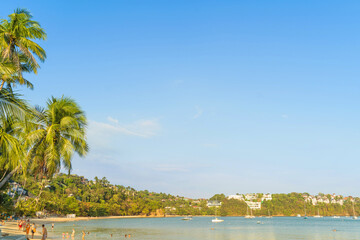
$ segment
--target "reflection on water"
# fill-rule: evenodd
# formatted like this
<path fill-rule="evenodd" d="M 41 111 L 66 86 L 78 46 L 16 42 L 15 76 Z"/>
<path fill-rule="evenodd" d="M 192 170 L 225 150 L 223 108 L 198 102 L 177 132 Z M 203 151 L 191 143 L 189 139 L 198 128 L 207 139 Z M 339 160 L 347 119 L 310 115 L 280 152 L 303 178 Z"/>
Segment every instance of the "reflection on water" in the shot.
<path fill-rule="evenodd" d="M 349 218 L 342 218 L 338 219 L 328 218 L 311 218 L 307 219 L 291 217 L 276 217 L 269 219 L 265 218 L 245 219 L 241 217 L 224 217 L 225 222 L 219 223 L 212 223 L 210 217 L 195 217 L 190 221 L 182 221 L 181 218 L 148 218 L 126 219 L 114 219 L 83 221 L 63 223 L 56 223 L 55 228 L 50 234 L 54 239 L 62 239 L 62 232 L 68 232 L 70 236 L 73 228 L 76 232 L 75 240 L 80 240 L 83 229 L 87 234 L 85 240 L 108 239 L 125 239 L 125 234 L 131 235 L 131 239 L 154 240 L 199 240 L 203 239 L 218 240 L 230 240 L 237 239 L 252 240 L 257 239 L 261 240 L 316 239 L 342 239 L 347 240 L 360 239 L 360 220 L 353 220 Z"/>

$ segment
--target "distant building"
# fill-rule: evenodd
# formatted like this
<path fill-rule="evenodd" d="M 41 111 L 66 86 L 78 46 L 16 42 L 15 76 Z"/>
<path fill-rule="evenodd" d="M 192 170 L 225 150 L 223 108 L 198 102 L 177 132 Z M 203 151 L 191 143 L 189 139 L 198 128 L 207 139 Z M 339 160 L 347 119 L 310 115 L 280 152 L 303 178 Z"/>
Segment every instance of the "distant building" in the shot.
<path fill-rule="evenodd" d="M 269 192 L 268 194 L 264 194 L 262 197 L 262 201 L 271 201 L 272 200 L 272 196 Z"/>
<path fill-rule="evenodd" d="M 261 209 L 261 202 L 257 202 L 245 201 L 249 208 L 252 209 Z"/>
<path fill-rule="evenodd" d="M 14 196 L 19 195 L 28 196 L 28 192 L 24 189 L 22 187 L 19 183 L 13 181 L 9 181 L 9 184 L 10 186 L 7 192 L 7 195 L 11 197 L 16 197 Z"/>
<path fill-rule="evenodd" d="M 164 210 L 172 211 L 176 211 L 176 209 L 177 208 L 168 206 L 164 208 L 166 209 Z"/>
<path fill-rule="evenodd" d="M 236 199 L 242 201 L 244 201 L 244 199 L 243 195 L 230 195 L 226 198 L 231 199 Z"/>
<path fill-rule="evenodd" d="M 257 194 L 253 193 L 249 193 L 245 195 L 245 199 L 248 200 L 256 200 L 257 198 Z"/>
<path fill-rule="evenodd" d="M 38 211 L 34 214 L 38 217 L 42 217 L 45 216 L 45 212 L 42 211 Z"/>
<path fill-rule="evenodd" d="M 222 203 L 220 201 L 214 200 L 210 200 L 207 202 L 207 206 L 210 207 L 220 207 Z"/>

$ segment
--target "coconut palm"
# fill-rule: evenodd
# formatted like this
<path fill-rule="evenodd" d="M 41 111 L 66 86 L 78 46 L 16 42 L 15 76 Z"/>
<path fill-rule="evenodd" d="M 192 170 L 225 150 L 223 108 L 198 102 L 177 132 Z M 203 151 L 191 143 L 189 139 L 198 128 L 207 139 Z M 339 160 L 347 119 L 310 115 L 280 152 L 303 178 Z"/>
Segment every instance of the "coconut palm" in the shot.
<path fill-rule="evenodd" d="M 9 15 L 9 19 L 2 19 L 0 26 L 0 46 L 2 62 L 5 63 L 12 63 L 17 73 L 17 79 L 20 84 L 24 84 L 22 80 L 22 73 L 24 70 L 24 65 L 26 65 L 26 69 L 35 73 L 39 67 L 35 57 L 37 57 L 40 61 L 44 61 L 46 57 L 46 54 L 43 48 L 32 40 L 45 40 L 47 36 L 44 30 L 37 21 L 32 20 L 32 16 L 28 10 L 24 9 L 16 9 L 14 13 Z M 0 89 L 1 90 L 6 80 L 2 78 L 2 82 Z"/>
<path fill-rule="evenodd" d="M 1 79 L 0 91 L 2 90 L 5 84 L 10 85 L 15 88 L 16 84 L 22 85 L 26 85 L 28 88 L 33 89 L 33 84 L 27 80 L 21 75 L 19 73 L 14 65 L 14 64 L 9 61 L 2 61 L 4 62 L 0 62 L 0 81 Z M 21 65 L 21 72 L 32 72 L 32 68 L 29 64 L 23 63 Z M 20 58 L 24 58 L 26 56 L 20 56 Z"/>
<path fill-rule="evenodd" d="M 22 169 L 24 174 L 26 167 L 26 162 L 24 145 L 20 135 L 23 131 L 23 129 L 18 129 L 19 123 L 24 122 L 27 117 L 25 115 L 32 115 L 25 101 L 23 100 L 17 95 L 12 92 L 10 87 L 0 90 L 0 166 L 2 178 L 0 178 L 0 188 L 16 173 Z"/>
<path fill-rule="evenodd" d="M 37 108 L 37 121 L 33 123 L 33 131 L 28 134 L 25 146 L 29 149 L 27 156 L 29 163 L 29 169 L 37 178 L 41 179 L 44 177 L 51 177 L 63 168 L 70 172 L 72 168 L 71 162 L 74 152 L 83 157 L 88 151 L 88 146 L 86 140 L 86 129 L 87 121 L 84 113 L 74 100 L 66 97 L 58 98 L 53 97 L 48 100 L 46 109 Z"/>

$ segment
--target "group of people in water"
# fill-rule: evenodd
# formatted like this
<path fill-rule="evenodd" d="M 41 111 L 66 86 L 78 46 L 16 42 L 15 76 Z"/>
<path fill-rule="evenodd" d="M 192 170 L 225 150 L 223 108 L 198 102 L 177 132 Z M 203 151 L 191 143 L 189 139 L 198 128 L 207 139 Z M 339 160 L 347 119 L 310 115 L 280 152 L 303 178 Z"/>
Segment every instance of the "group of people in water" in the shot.
<path fill-rule="evenodd" d="M 27 240 L 34 239 L 34 236 L 37 231 L 36 225 L 35 223 L 31 223 L 29 219 L 25 220 L 26 219 L 22 219 L 17 221 L 17 223 L 19 231 L 21 231 L 25 232 Z M 73 227 L 71 235 L 69 232 L 63 232 L 62 235 L 62 239 L 69 239 L 74 240 L 75 238 L 75 230 Z M 40 232 L 41 236 L 41 240 L 46 240 L 47 238 L 48 233 L 46 228 L 44 224 L 42 225 L 42 229 Z M 85 240 L 86 235 L 90 235 L 90 232 L 85 232 L 85 230 L 83 230 L 81 236 L 82 236 L 81 240 Z M 127 238 L 131 238 L 131 234 L 125 234 L 124 237 Z M 54 228 L 54 224 L 51 225 L 51 229 L 53 232 Z M 113 236 L 113 234 L 110 234 L 111 239 Z"/>
<path fill-rule="evenodd" d="M 21 219 L 17 221 L 17 223 L 19 231 L 21 231 L 25 232 L 25 235 L 27 240 L 34 239 L 34 235 L 37 231 L 36 224 L 34 223 L 30 223 L 30 221 L 29 219 L 25 220 L 26 219 Z M 47 238 L 47 228 L 46 230 L 44 223 L 42 226 L 41 237 L 42 240 L 46 240 Z M 31 239 L 30 237 L 31 234 Z"/>

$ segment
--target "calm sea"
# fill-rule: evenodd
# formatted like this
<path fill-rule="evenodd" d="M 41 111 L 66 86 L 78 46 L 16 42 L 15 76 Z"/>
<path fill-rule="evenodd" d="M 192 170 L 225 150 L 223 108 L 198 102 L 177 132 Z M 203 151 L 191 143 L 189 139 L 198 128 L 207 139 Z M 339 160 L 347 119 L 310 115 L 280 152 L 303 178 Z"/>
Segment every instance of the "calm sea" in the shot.
<path fill-rule="evenodd" d="M 347 240 L 354 239 L 360 239 L 360 220 L 354 220 L 344 217 L 337 219 L 328 217 L 320 218 L 310 218 L 306 219 L 294 217 L 283 217 L 265 218 L 245 219 L 242 217 L 222 217 L 225 221 L 221 223 L 212 223 L 210 217 L 194 217 L 189 221 L 184 221 L 179 218 L 147 218 L 125 219 L 114 219 L 83 221 L 63 223 L 57 223 L 53 232 L 48 225 L 50 236 L 56 239 L 62 239 L 62 232 L 71 234 L 73 227 L 76 232 L 75 239 L 81 239 L 81 230 L 91 233 L 86 235 L 86 240 L 105 239 L 125 239 L 125 234 L 131 235 L 131 239 L 146 240 L 213 240 L 226 240 L 245 239 L 254 240 L 258 239 L 262 240 L 317 239 L 342 239 Z"/>

